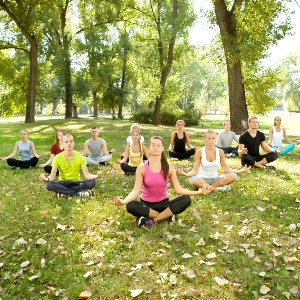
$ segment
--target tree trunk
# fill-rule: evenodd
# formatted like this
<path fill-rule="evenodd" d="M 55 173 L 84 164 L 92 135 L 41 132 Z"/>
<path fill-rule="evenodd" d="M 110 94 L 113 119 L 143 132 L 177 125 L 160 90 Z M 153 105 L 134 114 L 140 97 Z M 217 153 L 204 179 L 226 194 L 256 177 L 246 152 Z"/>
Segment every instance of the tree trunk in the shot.
<path fill-rule="evenodd" d="M 77 107 L 73 102 L 72 105 L 72 114 L 74 118 L 78 118 L 78 114 Z"/>
<path fill-rule="evenodd" d="M 38 47 L 37 45 L 34 41 L 32 44 L 31 42 L 30 57 L 30 72 L 29 79 L 28 92 L 27 99 L 26 112 L 25 123 L 34 123 L 35 121 L 35 113 L 36 93 L 36 89 L 38 74 Z"/>
<path fill-rule="evenodd" d="M 164 95 L 164 91 L 167 79 L 168 76 L 171 70 L 173 60 L 174 46 L 175 46 L 176 34 L 177 34 L 175 20 L 177 19 L 178 9 L 178 1 L 180 0 L 173 0 L 173 13 L 172 18 L 173 16 L 172 29 L 172 34 L 170 38 L 168 50 L 168 54 L 166 60 L 167 61 L 164 61 L 163 46 L 162 38 L 163 37 L 159 36 L 158 46 L 158 51 L 160 59 L 161 69 L 161 77 L 160 84 L 161 90 L 160 95 L 157 96 L 156 99 L 155 107 L 153 116 L 152 120 L 152 124 L 156 126 L 158 125 L 160 109 L 163 101 Z M 159 35 L 160 35 L 160 24 L 158 21 L 158 29 Z"/>
<path fill-rule="evenodd" d="M 239 58 L 239 54 L 236 45 L 238 45 L 237 36 L 237 31 L 234 14 L 236 13 L 236 9 L 242 4 L 243 0 L 235 0 L 230 11 L 227 9 L 225 0 L 216 0 L 214 3 L 214 8 L 218 26 L 219 26 L 221 36 L 226 60 L 228 79 L 229 98 L 230 116 L 230 121 L 232 125 L 232 130 L 239 134 L 244 131 L 243 120 L 248 120 L 248 113 L 243 82 L 241 62 Z"/>
<path fill-rule="evenodd" d="M 92 90 L 93 102 L 93 117 L 98 118 L 98 109 L 97 96 L 97 92 L 96 90 Z"/>

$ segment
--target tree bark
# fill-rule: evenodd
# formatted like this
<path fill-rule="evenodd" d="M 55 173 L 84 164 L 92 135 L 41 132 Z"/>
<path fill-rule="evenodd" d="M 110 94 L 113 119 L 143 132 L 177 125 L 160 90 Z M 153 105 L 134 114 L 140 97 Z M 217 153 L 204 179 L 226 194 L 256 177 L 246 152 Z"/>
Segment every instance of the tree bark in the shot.
<path fill-rule="evenodd" d="M 155 107 L 152 120 L 152 124 L 156 126 L 158 125 L 159 121 L 159 114 L 161 106 L 163 102 L 165 85 L 166 85 L 167 78 L 171 70 L 173 59 L 174 48 L 176 37 L 176 29 L 175 20 L 177 19 L 178 9 L 178 0 L 173 0 L 173 22 L 172 26 L 173 28 L 172 35 L 170 38 L 169 46 L 168 51 L 167 59 L 166 63 L 164 60 L 163 53 L 163 45 L 160 29 L 160 25 L 159 20 L 157 25 L 159 36 L 158 47 L 158 51 L 160 59 L 161 71 L 161 75 L 160 84 L 161 90 L 160 94 L 156 97 L 156 100 Z"/>
<path fill-rule="evenodd" d="M 98 118 L 98 109 L 97 96 L 97 92 L 96 90 L 92 90 L 93 102 L 93 117 Z"/>
<path fill-rule="evenodd" d="M 242 69 L 242 63 L 239 58 L 239 53 L 235 50 L 238 44 L 237 39 L 237 32 L 234 14 L 236 9 L 242 4 L 243 0 L 235 0 L 230 11 L 227 8 L 225 0 L 216 0 L 214 3 L 214 7 L 217 23 L 219 27 L 226 60 L 228 80 L 229 101 L 230 113 L 230 121 L 232 125 L 232 130 L 239 134 L 245 130 L 243 126 L 243 120 L 248 120 L 248 112 L 243 82 Z"/>

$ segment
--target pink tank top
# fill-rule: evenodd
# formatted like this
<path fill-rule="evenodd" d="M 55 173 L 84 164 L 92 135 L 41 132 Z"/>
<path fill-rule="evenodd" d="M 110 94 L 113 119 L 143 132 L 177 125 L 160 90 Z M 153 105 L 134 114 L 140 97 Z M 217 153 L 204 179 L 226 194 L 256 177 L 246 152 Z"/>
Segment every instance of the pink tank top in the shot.
<path fill-rule="evenodd" d="M 144 163 L 145 169 L 143 179 L 142 191 L 141 199 L 145 201 L 155 203 L 155 202 L 159 202 L 167 198 L 168 198 L 167 190 L 167 186 L 169 179 L 169 175 L 166 181 L 164 180 L 162 172 L 153 173 L 150 169 L 147 161 Z"/>

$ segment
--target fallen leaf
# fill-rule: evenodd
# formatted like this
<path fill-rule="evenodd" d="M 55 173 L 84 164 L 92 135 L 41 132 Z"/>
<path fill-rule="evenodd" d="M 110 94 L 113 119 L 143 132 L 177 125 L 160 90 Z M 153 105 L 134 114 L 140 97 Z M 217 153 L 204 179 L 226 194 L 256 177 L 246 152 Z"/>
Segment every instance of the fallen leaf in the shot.
<path fill-rule="evenodd" d="M 30 264 L 30 262 L 28 261 L 24 261 L 26 262 L 21 263 L 20 267 L 23 268 L 24 268 Z"/>
<path fill-rule="evenodd" d="M 130 290 L 131 294 L 132 297 L 136 297 L 140 295 L 143 291 L 143 289 L 137 289 L 133 290 Z"/>
<path fill-rule="evenodd" d="M 85 273 L 84 276 L 86 278 L 88 278 L 93 272 L 94 271 L 89 271 Z"/>
<path fill-rule="evenodd" d="M 291 266 L 287 266 L 285 269 L 285 270 L 290 271 L 294 271 L 295 269 L 295 268 Z"/>
<path fill-rule="evenodd" d="M 65 231 L 67 225 L 64 225 L 57 223 L 57 225 L 56 229 L 60 231 L 61 229 L 61 231 Z"/>
<path fill-rule="evenodd" d="M 228 280 L 227 279 L 223 279 L 218 277 L 214 277 L 215 280 L 218 285 L 223 285 L 221 286 L 226 285 L 228 284 Z"/>
<path fill-rule="evenodd" d="M 29 281 L 33 281 L 35 279 L 39 277 L 39 276 L 36 275 L 34 276 L 29 277 Z"/>
<path fill-rule="evenodd" d="M 216 254 L 214 251 L 213 253 L 209 253 L 211 254 L 206 255 L 206 258 L 212 260 L 210 259 L 215 259 L 216 258 Z"/>
<path fill-rule="evenodd" d="M 199 246 L 204 246 L 205 244 L 205 242 L 203 238 L 198 239 L 200 240 L 194 245 Z"/>
<path fill-rule="evenodd" d="M 265 211 L 265 208 L 258 206 L 257 205 L 257 209 L 262 212 Z"/>
<path fill-rule="evenodd" d="M 295 286 L 289 290 L 293 295 L 298 294 L 299 293 L 299 289 L 298 286 Z"/>
<path fill-rule="evenodd" d="M 86 299 L 92 296 L 92 293 L 88 291 L 84 291 L 80 293 L 79 298 L 80 299 Z"/>
<path fill-rule="evenodd" d="M 182 258 L 187 259 L 194 257 L 190 254 L 188 253 L 186 253 L 182 255 Z"/>
<path fill-rule="evenodd" d="M 186 272 L 186 276 L 191 279 L 196 277 L 194 271 L 193 270 L 189 270 Z"/>
<path fill-rule="evenodd" d="M 260 289 L 260 293 L 264 295 L 268 293 L 270 290 L 270 288 L 266 287 L 268 286 L 262 285 Z"/>
<path fill-rule="evenodd" d="M 283 292 L 283 294 L 288 300 L 290 297 L 291 293 L 287 292 Z"/>
<path fill-rule="evenodd" d="M 177 279 L 175 274 L 171 274 L 170 277 L 169 282 L 171 285 L 175 285 L 177 283 Z"/>
<path fill-rule="evenodd" d="M 40 238 L 36 241 L 36 245 L 43 245 L 47 243 L 47 241 L 41 238 Z"/>
<path fill-rule="evenodd" d="M 266 273 L 262 271 L 262 273 L 261 271 L 258 275 L 261 277 L 265 277 Z"/>

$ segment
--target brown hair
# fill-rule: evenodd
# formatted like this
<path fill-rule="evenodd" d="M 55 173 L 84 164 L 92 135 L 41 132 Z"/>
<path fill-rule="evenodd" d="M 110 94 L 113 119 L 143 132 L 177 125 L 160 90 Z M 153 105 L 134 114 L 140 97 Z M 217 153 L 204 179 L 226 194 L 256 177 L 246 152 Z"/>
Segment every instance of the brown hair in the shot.
<path fill-rule="evenodd" d="M 252 119 L 257 119 L 259 118 L 255 115 L 250 115 L 248 118 L 248 125 Z"/>
<path fill-rule="evenodd" d="M 176 125 L 174 126 L 177 126 L 179 122 L 182 122 L 184 126 L 185 124 L 184 120 L 183 120 L 180 119 L 176 121 Z"/>
<path fill-rule="evenodd" d="M 169 173 L 169 165 L 166 157 L 164 152 L 162 152 L 161 155 L 161 171 L 163 175 L 164 180 L 167 180 Z M 157 139 L 161 141 L 163 146 L 164 146 L 164 141 L 162 137 L 158 136 L 152 136 L 149 141 L 149 146 L 150 144 L 152 139 Z"/>
<path fill-rule="evenodd" d="M 66 135 L 65 131 L 63 129 L 59 129 L 56 133 L 54 144 L 57 149 L 60 149 L 59 144 L 58 133 L 61 132 L 64 134 L 62 135 Z"/>

